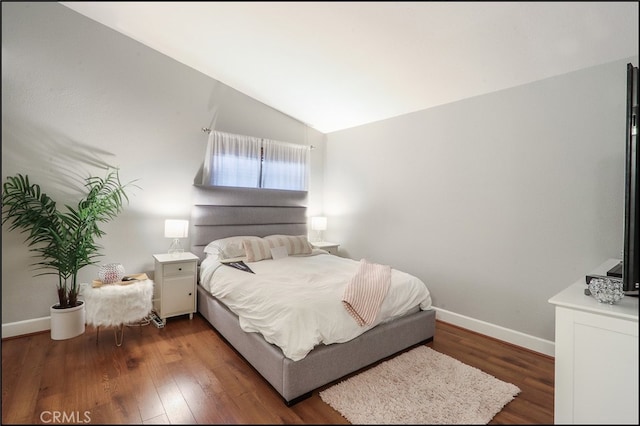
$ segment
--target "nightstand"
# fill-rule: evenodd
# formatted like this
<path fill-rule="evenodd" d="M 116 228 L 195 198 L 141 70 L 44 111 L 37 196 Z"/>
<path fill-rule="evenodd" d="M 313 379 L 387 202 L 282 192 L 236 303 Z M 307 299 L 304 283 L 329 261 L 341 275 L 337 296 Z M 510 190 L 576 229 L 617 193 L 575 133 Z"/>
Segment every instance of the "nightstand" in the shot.
<path fill-rule="evenodd" d="M 198 257 L 191 253 L 185 252 L 177 254 L 154 254 L 155 264 L 154 280 L 155 284 L 153 302 L 154 311 L 166 325 L 166 317 L 188 314 L 191 320 L 197 308 L 196 301 L 197 269 Z"/>
<path fill-rule="evenodd" d="M 339 244 L 330 242 L 323 241 L 321 242 L 310 242 L 313 247 L 315 248 L 322 249 L 327 251 L 331 254 L 334 255 L 338 255 L 338 250 Z"/>

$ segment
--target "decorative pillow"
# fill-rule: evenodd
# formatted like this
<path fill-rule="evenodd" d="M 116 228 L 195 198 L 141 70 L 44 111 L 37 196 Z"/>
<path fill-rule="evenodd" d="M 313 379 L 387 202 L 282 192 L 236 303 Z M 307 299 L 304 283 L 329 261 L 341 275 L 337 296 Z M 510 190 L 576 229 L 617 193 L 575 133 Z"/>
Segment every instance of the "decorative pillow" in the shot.
<path fill-rule="evenodd" d="M 245 251 L 243 241 L 247 239 L 261 239 L 256 236 L 232 236 L 234 237 L 229 237 L 212 241 L 205 247 L 204 252 L 207 254 L 218 255 L 218 259 L 223 260 L 232 258 L 243 257 L 245 256 Z"/>
<path fill-rule="evenodd" d="M 271 248 L 271 257 L 275 260 L 279 260 L 277 259 L 288 257 L 288 252 L 286 247 L 284 246 L 279 246 Z"/>
<path fill-rule="evenodd" d="M 260 238 L 256 238 L 252 239 L 247 239 L 243 240 L 243 244 L 246 256 L 248 262 L 254 262 L 262 260 L 271 258 L 271 247 L 269 244 L 269 242 L 264 239 Z"/>
<path fill-rule="evenodd" d="M 287 248 L 288 255 L 312 254 L 312 247 L 308 240 L 306 235 L 293 236 L 289 235 L 272 235 L 264 238 L 272 247 L 283 246 Z"/>

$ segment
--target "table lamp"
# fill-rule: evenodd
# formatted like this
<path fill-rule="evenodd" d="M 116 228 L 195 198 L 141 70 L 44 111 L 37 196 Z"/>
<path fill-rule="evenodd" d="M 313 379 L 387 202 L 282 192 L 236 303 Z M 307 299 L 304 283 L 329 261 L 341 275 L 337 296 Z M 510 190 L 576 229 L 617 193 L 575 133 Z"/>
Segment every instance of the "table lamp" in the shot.
<path fill-rule="evenodd" d="M 188 238 L 188 228 L 189 224 L 188 220 L 165 220 L 165 233 L 164 231 L 165 238 L 174 238 L 169 248 L 168 253 L 173 255 L 177 257 L 179 254 L 185 252 L 180 242 L 181 238 Z"/>
<path fill-rule="evenodd" d="M 322 232 L 327 229 L 327 217 L 318 216 L 316 217 L 312 217 L 311 220 L 311 226 L 312 230 L 316 231 L 316 241 L 321 241 L 323 240 L 323 236 Z"/>

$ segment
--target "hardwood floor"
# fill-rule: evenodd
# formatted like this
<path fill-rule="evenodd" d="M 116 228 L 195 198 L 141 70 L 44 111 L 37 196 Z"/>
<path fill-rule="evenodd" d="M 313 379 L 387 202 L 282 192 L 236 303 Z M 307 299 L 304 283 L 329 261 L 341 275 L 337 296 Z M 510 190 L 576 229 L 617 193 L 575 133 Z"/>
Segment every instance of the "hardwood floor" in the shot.
<path fill-rule="evenodd" d="M 99 334 L 91 327 L 82 335 L 73 339 L 58 341 L 51 340 L 49 332 L 3 340 L 2 345 L 2 424 L 86 423 L 101 424 L 167 424 L 171 423 L 202 424 L 238 423 L 251 424 L 349 424 L 344 418 L 321 400 L 316 389 L 311 397 L 289 408 L 267 382 L 240 357 L 201 316 L 196 314 L 192 321 L 185 316 L 168 319 L 165 329 L 157 329 L 153 325 L 125 328 L 123 346 L 116 347 L 112 329 L 101 329 Z M 554 359 L 438 321 L 434 341 L 428 344 L 431 348 L 518 386 L 523 391 L 495 417 L 490 424 L 553 424 Z"/>

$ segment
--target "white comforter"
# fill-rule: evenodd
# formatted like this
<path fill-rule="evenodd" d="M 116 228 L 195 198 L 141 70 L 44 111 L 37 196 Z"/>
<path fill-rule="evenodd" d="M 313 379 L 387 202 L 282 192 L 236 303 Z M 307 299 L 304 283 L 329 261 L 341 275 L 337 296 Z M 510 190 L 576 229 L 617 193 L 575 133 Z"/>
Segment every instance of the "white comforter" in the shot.
<path fill-rule="evenodd" d="M 222 265 L 214 255 L 202 261 L 200 284 L 239 317 L 240 325 L 245 332 L 260 332 L 267 341 L 281 348 L 285 356 L 295 361 L 303 358 L 317 345 L 347 342 L 380 323 L 404 314 L 418 305 L 423 311 L 431 308 L 431 297 L 426 285 L 419 279 L 407 273 L 392 269 L 390 286 L 376 319 L 372 324 L 361 328 L 341 303 L 346 284 L 357 271 L 360 262 L 332 255 L 320 250 L 315 250 L 310 256 L 292 256 L 246 263 L 256 274 L 252 274 Z"/>

